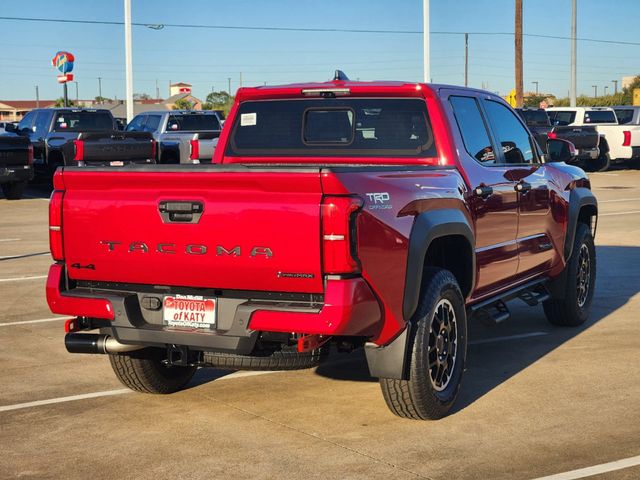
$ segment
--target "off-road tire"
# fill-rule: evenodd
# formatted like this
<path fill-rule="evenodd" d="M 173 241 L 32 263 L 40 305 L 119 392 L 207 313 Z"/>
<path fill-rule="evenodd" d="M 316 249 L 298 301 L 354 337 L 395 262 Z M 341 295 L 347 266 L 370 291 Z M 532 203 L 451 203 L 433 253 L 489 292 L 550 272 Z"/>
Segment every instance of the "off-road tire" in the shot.
<path fill-rule="evenodd" d="M 26 182 L 10 182 L 1 184 L 1 188 L 4 195 L 6 199 L 11 200 L 17 200 L 22 198 L 23 193 L 26 186 Z"/>
<path fill-rule="evenodd" d="M 412 330 L 407 351 L 408 371 L 408 380 L 380 378 L 380 383 L 383 395 L 387 405 L 394 414 L 404 418 L 426 420 L 433 420 L 442 418 L 449 412 L 458 395 L 465 366 L 467 343 L 467 327 L 465 305 L 458 283 L 450 271 L 437 268 L 426 268 L 419 305 L 412 321 Z M 446 300 L 451 307 L 454 314 L 456 345 L 453 367 L 447 383 L 441 391 L 437 390 L 431 377 L 429 357 L 430 353 L 429 348 L 430 337 L 434 334 L 429 330 L 435 320 L 441 300 Z M 432 349 L 431 354 L 437 354 L 436 350 Z"/>
<path fill-rule="evenodd" d="M 588 319 L 595 289 L 596 271 L 596 255 L 593 237 L 589 227 L 582 222 L 577 225 L 572 253 L 565 267 L 566 278 L 562 278 L 564 282 L 562 290 L 565 294 L 564 298 L 552 298 L 543 303 L 544 312 L 548 321 L 552 324 L 558 326 L 580 326 Z M 589 276 L 586 295 L 581 306 L 579 287 L 581 267 L 585 251 L 588 252 L 589 270 Z"/>
<path fill-rule="evenodd" d="M 258 370 L 262 371 L 295 370 L 312 368 L 320 364 L 328 354 L 328 348 L 324 347 L 308 352 L 299 353 L 295 345 L 284 347 L 280 350 L 266 353 L 250 355 L 244 355 L 214 352 L 204 352 L 204 362 L 206 366 L 226 370 Z"/>
<path fill-rule="evenodd" d="M 122 384 L 131 389 L 142 393 L 167 394 L 180 390 L 191 380 L 198 367 L 180 366 L 165 366 L 159 358 L 146 358 L 133 354 L 109 354 L 111 365 L 115 374 Z"/>

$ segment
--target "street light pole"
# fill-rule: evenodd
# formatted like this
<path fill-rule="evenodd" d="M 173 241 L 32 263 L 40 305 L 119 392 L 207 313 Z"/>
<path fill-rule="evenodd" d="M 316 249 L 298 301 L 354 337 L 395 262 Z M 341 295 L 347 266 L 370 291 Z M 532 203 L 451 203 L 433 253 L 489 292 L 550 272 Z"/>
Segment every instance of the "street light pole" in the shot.
<path fill-rule="evenodd" d="M 465 32 L 465 61 L 464 80 L 465 78 L 464 84 L 466 88 L 468 85 L 468 40 L 469 34 Z"/>
<path fill-rule="evenodd" d="M 76 103 L 77 105 L 79 101 L 78 86 L 78 82 L 76 81 L 72 82 L 75 84 L 76 90 Z"/>
<path fill-rule="evenodd" d="M 538 86 L 539 82 L 537 81 L 532 81 L 532 84 L 535 84 L 536 88 L 536 94 L 537 96 L 539 92 L 538 91 Z"/>
<path fill-rule="evenodd" d="M 102 104 L 103 102 L 102 98 L 101 81 L 101 77 L 98 77 L 99 96 L 99 104 Z"/>
<path fill-rule="evenodd" d="M 423 61 L 424 77 L 423 79 L 425 83 L 431 82 L 430 81 L 431 76 L 430 71 L 430 52 L 429 41 L 430 37 L 429 6 L 429 0 L 423 0 Z"/>
<path fill-rule="evenodd" d="M 232 95 L 231 92 L 231 77 L 228 77 L 228 92 L 227 92 L 230 96 Z"/>
<path fill-rule="evenodd" d="M 577 9 L 576 0 L 572 0 L 572 10 L 571 33 L 571 69 L 570 92 L 570 106 L 575 108 L 576 104 L 577 76 L 577 66 L 576 68 L 577 56 L 576 36 L 577 28 L 577 15 L 576 11 Z"/>
<path fill-rule="evenodd" d="M 133 118 L 133 95 L 132 62 L 132 51 L 131 28 L 131 0 L 124 0 L 124 12 L 125 34 L 125 52 L 126 74 L 126 108 L 127 122 L 130 122 Z"/>
<path fill-rule="evenodd" d="M 40 107 L 39 96 L 39 89 L 38 85 L 35 85 L 36 99 L 36 108 L 38 108 Z"/>
<path fill-rule="evenodd" d="M 614 94 L 617 94 L 618 92 L 617 88 L 618 84 L 618 80 L 612 80 L 612 83 L 614 83 Z"/>

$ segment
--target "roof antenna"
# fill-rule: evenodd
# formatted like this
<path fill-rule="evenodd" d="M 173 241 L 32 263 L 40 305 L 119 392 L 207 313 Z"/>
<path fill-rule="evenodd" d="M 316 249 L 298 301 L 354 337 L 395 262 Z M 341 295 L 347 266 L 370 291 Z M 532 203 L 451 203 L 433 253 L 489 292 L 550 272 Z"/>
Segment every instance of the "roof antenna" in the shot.
<path fill-rule="evenodd" d="M 342 71 L 338 69 L 336 69 L 334 75 L 333 81 L 349 81 L 349 79 L 346 74 Z"/>

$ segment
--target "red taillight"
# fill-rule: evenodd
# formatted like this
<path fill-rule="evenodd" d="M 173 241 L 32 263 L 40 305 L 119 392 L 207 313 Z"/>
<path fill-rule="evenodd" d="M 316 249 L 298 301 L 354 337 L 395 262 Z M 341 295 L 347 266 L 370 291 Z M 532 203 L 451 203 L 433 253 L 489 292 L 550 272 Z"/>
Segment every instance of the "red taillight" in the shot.
<path fill-rule="evenodd" d="M 324 274 L 346 274 L 359 272 L 360 266 L 357 256 L 357 249 L 356 214 L 363 204 L 361 198 L 346 196 L 325 196 L 321 205 L 322 219 L 323 268 Z"/>
<path fill-rule="evenodd" d="M 199 152 L 199 140 L 195 139 L 191 139 L 193 140 L 190 140 L 190 157 L 188 157 L 192 160 L 199 160 L 200 153 Z"/>
<path fill-rule="evenodd" d="M 84 141 L 82 140 L 75 140 L 73 141 L 75 149 L 74 160 L 79 162 L 84 160 Z"/>
<path fill-rule="evenodd" d="M 157 143 L 156 141 L 152 139 L 151 142 L 151 158 L 156 159 L 157 151 Z"/>
<path fill-rule="evenodd" d="M 623 131 L 624 138 L 622 146 L 628 147 L 626 146 L 631 146 L 631 132 L 629 131 Z"/>
<path fill-rule="evenodd" d="M 548 138 L 551 139 L 556 139 L 557 137 L 557 133 L 555 132 L 549 132 L 548 134 Z"/>
<path fill-rule="evenodd" d="M 28 165 L 32 165 L 33 164 L 34 156 L 34 152 L 33 145 L 29 145 L 28 150 Z"/>
<path fill-rule="evenodd" d="M 49 211 L 49 231 L 50 251 L 52 256 L 55 261 L 60 261 L 64 260 L 62 236 L 62 205 L 64 193 L 64 186 L 61 172 L 56 172 L 53 179 L 54 189 L 50 198 Z"/>

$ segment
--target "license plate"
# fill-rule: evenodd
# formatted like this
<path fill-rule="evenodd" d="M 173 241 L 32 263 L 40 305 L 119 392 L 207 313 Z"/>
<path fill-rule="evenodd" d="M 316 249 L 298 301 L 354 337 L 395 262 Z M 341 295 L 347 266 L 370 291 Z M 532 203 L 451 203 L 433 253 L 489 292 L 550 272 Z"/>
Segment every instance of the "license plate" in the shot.
<path fill-rule="evenodd" d="M 215 327 L 216 321 L 216 308 L 217 300 L 200 296 L 182 295 L 164 296 L 163 320 L 166 325 L 177 327 L 200 328 L 210 329 Z"/>

